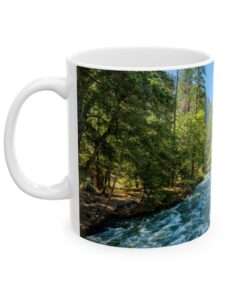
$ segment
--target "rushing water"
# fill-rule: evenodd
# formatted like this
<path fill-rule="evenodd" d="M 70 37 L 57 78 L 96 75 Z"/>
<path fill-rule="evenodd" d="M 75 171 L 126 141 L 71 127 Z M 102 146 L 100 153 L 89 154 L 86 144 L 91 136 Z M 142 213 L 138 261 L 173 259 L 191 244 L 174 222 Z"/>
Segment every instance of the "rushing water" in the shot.
<path fill-rule="evenodd" d="M 203 234 L 208 229 L 209 225 L 210 195 L 210 177 L 207 176 L 195 189 L 192 194 L 187 197 L 185 201 L 170 209 L 163 210 L 158 213 L 142 218 L 137 218 L 119 222 L 113 227 L 109 227 L 104 231 L 88 237 L 87 238 L 92 241 L 112 246 L 145 248 L 152 247 L 158 247 L 177 244 L 189 241 Z"/>

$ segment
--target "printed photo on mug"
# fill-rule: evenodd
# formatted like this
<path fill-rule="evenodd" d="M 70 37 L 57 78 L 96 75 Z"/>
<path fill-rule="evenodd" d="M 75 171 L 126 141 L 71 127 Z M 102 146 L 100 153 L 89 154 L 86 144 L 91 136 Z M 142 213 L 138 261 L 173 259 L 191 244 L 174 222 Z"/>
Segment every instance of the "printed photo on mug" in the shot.
<path fill-rule="evenodd" d="M 213 63 L 205 66 L 167 71 L 110 71 L 77 67 L 78 125 L 78 139 L 80 194 L 80 235 L 92 241 L 113 246 L 146 248 L 173 245 L 191 240 L 203 234 L 209 226 L 212 116 L 212 83 Z"/>

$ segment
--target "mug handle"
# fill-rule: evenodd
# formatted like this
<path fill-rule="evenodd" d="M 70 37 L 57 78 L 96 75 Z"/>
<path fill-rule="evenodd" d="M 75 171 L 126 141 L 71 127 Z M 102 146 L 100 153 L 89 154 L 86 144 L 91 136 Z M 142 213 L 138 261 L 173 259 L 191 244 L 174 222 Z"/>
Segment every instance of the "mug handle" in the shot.
<path fill-rule="evenodd" d="M 6 160 L 9 171 L 14 181 L 19 188 L 26 193 L 32 196 L 43 199 L 56 200 L 61 199 L 65 199 L 69 198 L 69 188 L 68 175 L 59 183 L 52 185 L 45 186 L 45 185 L 36 184 L 26 177 L 21 168 L 18 162 L 15 151 L 14 139 L 15 135 L 16 124 L 19 112 L 23 104 L 29 96 L 37 92 L 47 90 L 53 91 L 62 97 L 62 98 L 67 99 L 68 93 L 67 81 L 63 78 L 41 78 L 30 83 L 18 94 L 11 107 L 7 119 L 5 129 L 4 145 L 5 155 Z"/>

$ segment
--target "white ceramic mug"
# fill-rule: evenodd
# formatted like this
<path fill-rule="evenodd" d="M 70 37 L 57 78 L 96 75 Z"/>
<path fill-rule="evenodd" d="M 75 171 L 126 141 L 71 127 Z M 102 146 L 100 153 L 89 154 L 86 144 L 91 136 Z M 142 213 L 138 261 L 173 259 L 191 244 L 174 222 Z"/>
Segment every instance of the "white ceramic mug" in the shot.
<path fill-rule="evenodd" d="M 212 88 L 213 65 L 212 60 L 208 55 L 198 51 L 170 48 L 138 48 L 118 48 L 89 50 L 70 56 L 67 60 L 67 78 L 47 78 L 34 81 L 27 85 L 17 96 L 9 112 L 5 132 L 5 155 L 10 174 L 17 185 L 26 193 L 42 199 L 70 199 L 71 209 L 71 219 L 76 232 L 92 241 L 114 246 L 131 247 L 155 247 L 172 245 L 188 241 L 203 234 L 209 228 L 211 140 Z M 17 118 L 22 105 L 30 95 L 42 90 L 52 90 L 68 101 L 69 161 L 69 173 L 60 183 L 49 186 L 43 186 L 32 182 L 22 171 L 15 154 L 14 137 Z"/>

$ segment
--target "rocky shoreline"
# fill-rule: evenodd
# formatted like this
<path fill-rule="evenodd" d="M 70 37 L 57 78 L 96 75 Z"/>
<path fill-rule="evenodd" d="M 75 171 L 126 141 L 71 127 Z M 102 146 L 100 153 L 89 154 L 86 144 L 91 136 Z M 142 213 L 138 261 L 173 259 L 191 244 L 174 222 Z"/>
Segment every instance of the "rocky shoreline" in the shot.
<path fill-rule="evenodd" d="M 132 219 L 119 220 L 112 226 L 107 227 L 102 231 L 95 234 L 87 236 L 88 240 L 110 246 L 133 248 L 144 248 L 168 246 L 186 242 L 198 237 L 207 231 L 210 223 L 209 215 L 210 209 L 210 177 L 206 175 L 203 181 L 198 184 L 191 193 L 187 195 L 185 200 L 170 208 L 161 210 L 157 212 L 148 214 L 144 217 Z"/>
<path fill-rule="evenodd" d="M 102 231 L 107 227 L 115 225 L 118 221 L 128 219 L 139 217 L 144 217 L 152 213 L 158 212 L 163 209 L 170 208 L 176 205 L 184 200 L 187 194 L 181 190 L 173 191 L 175 190 L 167 190 L 162 197 L 163 198 L 155 196 L 145 199 L 140 196 L 124 195 L 113 195 L 109 201 L 108 196 L 103 196 L 96 193 L 82 192 L 80 194 L 80 230 L 81 236 L 86 236 L 95 234 Z"/>

